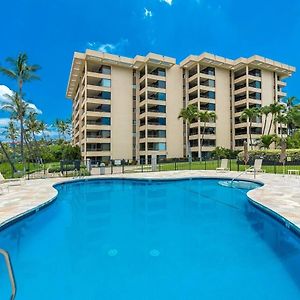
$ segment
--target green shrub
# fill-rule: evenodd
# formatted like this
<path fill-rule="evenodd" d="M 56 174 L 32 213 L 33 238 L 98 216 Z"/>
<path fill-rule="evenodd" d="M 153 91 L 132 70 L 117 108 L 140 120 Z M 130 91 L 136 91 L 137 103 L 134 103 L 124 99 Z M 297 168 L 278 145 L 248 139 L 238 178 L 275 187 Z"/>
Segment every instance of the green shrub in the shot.
<path fill-rule="evenodd" d="M 81 158 L 81 151 L 79 146 L 65 145 L 63 149 L 62 155 L 62 159 L 65 160 L 80 160 Z"/>
<path fill-rule="evenodd" d="M 274 162 L 278 162 L 280 157 L 281 150 L 279 149 L 271 149 L 273 150 L 267 149 L 269 150 L 249 150 L 249 160 L 254 160 L 257 158 L 262 158 L 267 161 Z M 286 151 L 287 155 L 291 160 L 292 161 L 300 161 L 300 149 L 287 149 Z M 244 152 L 243 151 L 238 154 L 238 158 L 241 162 L 243 159 Z"/>

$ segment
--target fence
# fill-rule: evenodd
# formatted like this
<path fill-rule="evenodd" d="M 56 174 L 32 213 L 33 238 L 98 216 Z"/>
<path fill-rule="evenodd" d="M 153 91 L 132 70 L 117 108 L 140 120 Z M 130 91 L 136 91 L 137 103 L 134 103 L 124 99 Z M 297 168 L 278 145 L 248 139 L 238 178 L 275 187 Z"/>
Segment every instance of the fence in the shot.
<path fill-rule="evenodd" d="M 220 167 L 221 159 L 194 159 L 190 162 L 185 158 L 177 158 L 173 159 L 169 159 L 159 160 L 157 163 L 156 172 L 165 171 L 195 170 L 216 170 L 216 168 Z M 105 175 L 111 174 L 134 173 L 153 172 L 152 165 L 144 162 L 137 164 L 134 162 L 130 162 L 123 160 L 116 160 L 121 163 L 115 164 L 115 161 L 111 161 L 105 165 Z M 287 173 L 289 169 L 290 170 L 295 170 L 300 173 L 300 161 L 288 161 L 283 164 L 278 162 L 272 161 L 263 160 L 262 168 L 266 173 L 283 174 Z M 228 159 L 228 169 L 231 171 L 235 171 L 242 172 L 244 171 L 254 164 L 254 161 L 249 161 L 249 163 L 245 165 L 244 162 L 240 161 L 235 158 L 231 158 L 233 159 Z M 92 167 L 92 175 L 100 175 L 100 167 Z"/>

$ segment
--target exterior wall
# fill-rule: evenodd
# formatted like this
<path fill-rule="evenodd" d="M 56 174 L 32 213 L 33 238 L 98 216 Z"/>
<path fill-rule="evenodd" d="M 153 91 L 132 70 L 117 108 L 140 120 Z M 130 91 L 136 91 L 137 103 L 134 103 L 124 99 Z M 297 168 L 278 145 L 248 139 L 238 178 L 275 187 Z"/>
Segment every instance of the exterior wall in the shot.
<path fill-rule="evenodd" d="M 183 157 L 183 134 L 182 136 L 183 128 L 183 121 L 178 119 L 178 116 L 183 105 L 183 87 L 181 83 L 182 81 L 182 69 L 177 65 L 167 70 L 167 98 L 166 102 L 167 108 L 167 157 L 170 158 Z"/>
<path fill-rule="evenodd" d="M 216 146 L 222 147 L 230 149 L 231 145 L 231 118 L 230 109 L 231 105 L 230 90 L 230 72 L 231 71 L 219 68 L 216 68 L 216 85 L 215 90 L 216 88 L 216 112 L 217 116 L 216 125 Z"/>
<path fill-rule="evenodd" d="M 132 159 L 133 150 L 132 135 L 133 106 L 132 71 L 133 70 L 120 67 L 113 66 L 111 76 L 112 82 L 111 91 L 112 95 L 111 104 L 111 159 Z"/>
<path fill-rule="evenodd" d="M 275 96 L 275 92 L 274 85 L 275 87 L 274 78 L 274 73 L 269 71 L 263 70 L 262 71 L 262 106 L 270 105 L 276 101 Z M 267 130 L 269 128 L 271 121 L 271 117 L 270 115 L 267 119 L 266 130 L 266 134 L 268 133 Z M 274 134 L 274 125 L 273 127 L 272 125 L 270 134 Z M 263 123 L 265 119 L 265 117 L 264 116 L 263 119 Z"/>
<path fill-rule="evenodd" d="M 99 160 L 144 158 L 146 161 L 154 154 L 162 158 L 175 158 L 187 155 L 187 141 L 190 141 L 193 157 L 211 153 L 216 146 L 240 150 L 244 140 L 251 144 L 249 120 L 241 121 L 240 117 L 244 108 L 266 106 L 279 101 L 287 95 L 282 89 L 286 87 L 284 79 L 294 72 L 295 68 L 257 56 L 247 59 L 241 58 L 234 61 L 206 53 L 196 56 L 190 56 L 178 65 L 174 59 L 151 53 L 146 56 L 136 56 L 134 59 L 88 50 L 84 53 L 75 53 L 66 96 L 73 101 L 72 112 L 73 144 L 81 147 L 83 159 L 92 158 Z M 188 137 L 187 126 L 178 116 L 181 109 L 192 103 L 201 111 L 215 111 L 218 120 L 207 123 L 202 150 L 200 145 L 204 124 L 199 120 L 190 125 L 191 133 Z M 259 138 L 263 129 L 264 117 L 255 119 L 252 125 L 252 140 Z M 270 133 L 279 133 L 279 128 L 273 125 Z M 267 134 L 271 119 L 270 115 L 267 120 L 265 134 Z M 111 79 L 111 87 L 103 83 Z M 110 71 L 101 70 L 105 66 L 110 67 Z M 110 99 L 102 95 L 111 93 Z M 110 111 L 106 109 L 110 104 Z M 110 130 L 110 137 L 106 134 Z M 110 117 L 110 126 L 107 122 Z M 132 77 L 136 77 L 135 83 Z"/>

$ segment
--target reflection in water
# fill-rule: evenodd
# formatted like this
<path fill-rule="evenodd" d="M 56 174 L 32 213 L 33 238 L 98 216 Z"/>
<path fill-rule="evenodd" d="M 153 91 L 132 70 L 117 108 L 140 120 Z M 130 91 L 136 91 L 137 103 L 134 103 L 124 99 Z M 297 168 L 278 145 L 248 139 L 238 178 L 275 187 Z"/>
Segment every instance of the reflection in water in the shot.
<path fill-rule="evenodd" d="M 299 237 L 281 224 L 273 218 L 252 205 L 247 205 L 246 214 L 248 220 L 252 227 L 258 235 L 272 250 L 280 259 L 280 260 L 287 270 L 291 275 L 300 290 L 300 248 Z"/>

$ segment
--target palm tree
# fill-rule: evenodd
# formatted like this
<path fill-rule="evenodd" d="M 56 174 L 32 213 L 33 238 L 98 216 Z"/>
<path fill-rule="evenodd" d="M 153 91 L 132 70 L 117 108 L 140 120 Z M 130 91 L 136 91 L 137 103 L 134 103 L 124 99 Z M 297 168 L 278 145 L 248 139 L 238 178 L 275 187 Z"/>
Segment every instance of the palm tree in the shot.
<path fill-rule="evenodd" d="M 70 122 L 69 120 L 63 121 L 65 120 L 56 119 L 54 125 L 56 127 L 59 137 L 60 140 L 61 138 L 66 139 L 66 134 L 70 134 Z"/>
<path fill-rule="evenodd" d="M 291 97 L 286 98 L 287 109 L 289 110 L 293 108 L 294 106 L 294 104 L 297 99 L 295 96 L 291 96 Z"/>
<path fill-rule="evenodd" d="M 270 135 L 271 130 L 273 123 L 275 126 L 275 134 L 276 132 L 276 120 L 274 123 L 274 121 L 279 113 L 285 108 L 283 104 L 277 103 L 273 103 L 269 105 L 271 116 L 272 116 L 268 132 L 268 135 Z"/>
<path fill-rule="evenodd" d="M 202 129 L 202 133 L 200 141 L 200 160 L 202 160 L 202 151 L 204 139 L 205 131 L 206 131 L 207 123 L 211 121 L 215 121 L 217 117 L 216 113 L 215 112 L 205 111 L 199 111 L 197 115 L 200 122 L 204 123 Z"/>
<path fill-rule="evenodd" d="M 26 53 L 20 53 L 17 58 L 13 58 L 9 57 L 5 60 L 11 65 L 11 68 L 7 68 L 0 66 L 0 72 L 13 79 L 17 81 L 18 87 L 18 98 L 21 99 L 23 94 L 22 92 L 24 83 L 35 79 L 39 79 L 39 77 L 35 75 L 35 72 L 39 70 L 41 66 L 35 65 L 29 65 L 28 61 L 28 57 Z M 21 126 L 20 130 L 21 138 L 21 154 L 23 166 L 23 170 L 25 173 L 24 141 L 24 137 L 23 118 L 20 119 Z M 17 95 L 12 95 L 15 97 Z"/>
<path fill-rule="evenodd" d="M 37 143 L 36 134 L 39 134 L 40 132 L 40 123 L 37 119 L 36 117 L 37 115 L 35 112 L 31 111 L 30 113 L 29 111 L 28 117 L 25 122 L 27 129 L 32 136 L 35 143 Z"/>
<path fill-rule="evenodd" d="M 11 68 L 0 67 L 0 72 L 17 81 L 18 85 L 19 92 L 19 95 L 22 95 L 23 84 L 26 82 L 36 79 L 39 79 L 39 77 L 35 75 L 35 72 L 39 70 L 41 66 L 35 65 L 29 65 L 28 62 L 28 57 L 26 53 L 20 53 L 16 59 L 14 58 L 9 57 L 5 60 L 11 65 Z"/>
<path fill-rule="evenodd" d="M 258 108 L 254 107 L 252 108 L 248 108 L 244 109 L 240 117 L 240 120 L 243 121 L 248 120 L 249 122 L 249 131 L 250 141 L 251 149 L 253 149 L 252 136 L 252 124 L 255 118 L 256 118 L 260 115 L 260 111 Z"/>
<path fill-rule="evenodd" d="M 18 131 L 16 127 L 15 128 L 15 124 L 11 119 L 8 124 L 7 130 L 6 133 L 6 137 L 11 140 L 11 142 L 13 146 L 14 149 L 15 147 L 18 134 Z"/>
<path fill-rule="evenodd" d="M 276 135 L 263 135 L 262 137 L 261 135 L 260 142 L 260 148 L 262 148 L 269 149 L 271 144 L 275 141 L 275 139 Z"/>
<path fill-rule="evenodd" d="M 17 172 L 17 170 L 14 165 L 7 152 L 3 143 L 0 140 L 0 147 L 6 158 L 12 169 L 12 175 Z"/>
<path fill-rule="evenodd" d="M 44 141 L 46 141 L 46 135 L 45 133 L 47 129 L 47 125 L 44 121 L 40 121 L 39 126 L 41 127 L 39 128 L 41 133 L 42 133 L 42 138 L 43 136 Z"/>
<path fill-rule="evenodd" d="M 18 93 L 14 92 L 13 93 L 12 95 L 5 95 L 9 100 L 10 98 L 10 103 L 2 105 L 2 109 L 5 110 L 10 111 L 12 115 L 12 118 L 18 120 L 20 123 L 20 135 L 21 141 L 20 145 L 21 149 L 21 157 L 23 166 L 23 170 L 25 174 L 25 166 L 24 145 L 24 119 L 26 115 L 28 108 L 28 104 L 22 100 L 22 99 Z"/>
<path fill-rule="evenodd" d="M 270 107 L 268 106 L 263 106 L 262 108 L 261 106 L 260 113 L 263 116 L 265 116 L 263 128 L 262 132 L 264 136 L 266 130 L 267 120 L 269 115 L 271 111 L 270 112 Z"/>
<path fill-rule="evenodd" d="M 283 138 L 283 134 L 282 130 L 283 128 L 283 124 L 288 124 L 288 118 L 286 114 L 279 113 L 275 118 L 274 121 L 275 123 L 279 123 L 280 125 L 280 135 L 281 139 Z"/>
<path fill-rule="evenodd" d="M 193 121 L 197 120 L 198 109 L 197 108 L 195 105 L 189 105 L 185 108 L 182 108 L 178 116 L 178 119 L 182 118 L 187 125 L 187 151 L 189 160 L 191 160 L 192 156 L 191 154 L 191 150 L 189 138 L 190 134 L 190 125 Z"/>

